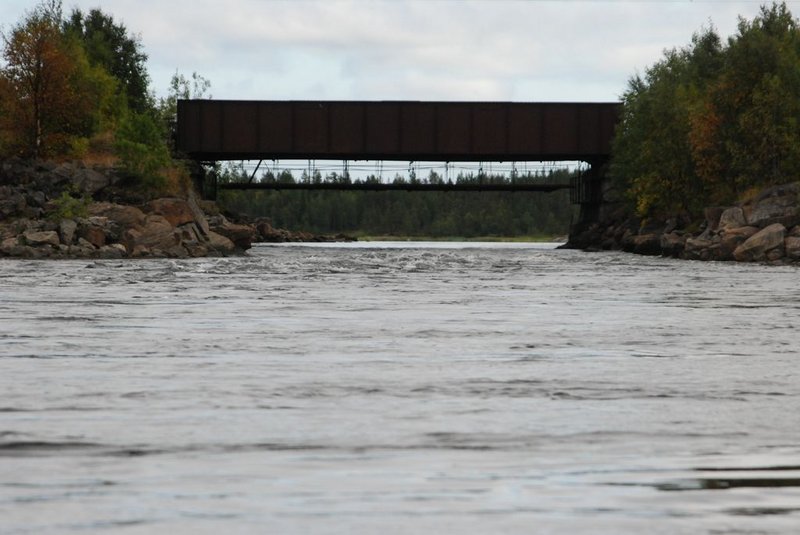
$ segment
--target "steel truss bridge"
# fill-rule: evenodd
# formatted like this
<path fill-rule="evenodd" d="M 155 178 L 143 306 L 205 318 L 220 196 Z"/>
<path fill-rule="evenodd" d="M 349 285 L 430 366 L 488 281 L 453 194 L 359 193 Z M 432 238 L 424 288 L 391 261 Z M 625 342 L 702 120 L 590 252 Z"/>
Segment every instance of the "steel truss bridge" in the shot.
<path fill-rule="evenodd" d="M 429 183 L 419 182 L 387 183 L 371 181 L 305 182 L 296 183 L 254 182 L 255 170 L 248 182 L 220 184 L 223 189 L 324 190 L 341 189 L 375 191 L 397 190 L 414 191 L 551 191 L 570 188 L 573 203 L 590 204 L 599 202 L 604 167 L 609 159 L 614 130 L 621 111 L 620 103 L 429 102 L 409 101 L 269 101 L 179 100 L 177 121 L 177 149 L 194 160 L 205 162 L 241 160 L 308 160 L 442 162 L 489 162 L 578 161 L 589 163 L 590 169 L 568 184 L 533 183 L 524 181 L 495 184 L 477 181 Z"/>

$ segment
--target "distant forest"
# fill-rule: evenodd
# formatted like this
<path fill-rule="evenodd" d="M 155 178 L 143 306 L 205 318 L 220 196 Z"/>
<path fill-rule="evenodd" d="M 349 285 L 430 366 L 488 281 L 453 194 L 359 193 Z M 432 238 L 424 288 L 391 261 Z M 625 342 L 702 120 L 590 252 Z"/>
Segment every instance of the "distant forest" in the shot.
<path fill-rule="evenodd" d="M 230 191 L 220 190 L 219 199 L 228 210 L 254 217 L 268 217 L 275 227 L 325 234 L 347 233 L 362 236 L 390 236 L 444 238 L 509 237 L 545 238 L 567 235 L 575 208 L 570 203 L 568 189 L 549 193 L 533 192 L 505 192 L 381 191 Z M 567 183 L 573 175 L 572 171 L 563 169 L 542 173 L 532 173 L 514 176 L 459 174 L 454 183 L 526 183 L 530 182 Z M 299 182 L 333 182 L 350 181 L 349 177 L 334 173 L 323 178 L 318 172 L 309 177 L 304 171 Z M 419 180 L 412 174 L 409 178 L 395 176 L 394 183 L 443 183 L 443 178 L 432 170 L 428 177 Z M 276 176 L 269 171 L 260 180 L 285 183 L 296 181 L 289 171 L 284 171 Z M 221 182 L 243 179 L 240 172 L 228 168 L 220 177 Z M 363 181 L 377 181 L 378 177 L 370 176 Z"/>

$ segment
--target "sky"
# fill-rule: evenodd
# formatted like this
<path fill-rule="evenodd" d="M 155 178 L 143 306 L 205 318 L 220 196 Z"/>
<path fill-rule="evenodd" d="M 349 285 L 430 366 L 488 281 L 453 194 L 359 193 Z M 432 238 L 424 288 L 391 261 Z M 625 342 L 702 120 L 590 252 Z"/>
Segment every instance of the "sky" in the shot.
<path fill-rule="evenodd" d="M 694 32 L 713 26 L 724 39 L 735 33 L 739 15 L 751 20 L 760 11 L 760 1 L 688 0 L 560 0 L 479 1 L 433 0 L 293 0 L 63 0 L 64 10 L 100 8 L 141 38 L 155 94 L 164 97 L 171 77 L 176 71 L 188 77 L 195 71 L 211 82 L 210 96 L 223 99 L 334 100 L 577 101 L 602 102 L 619 100 L 630 78 L 660 59 L 666 49 L 688 45 Z M 39 1 L 1 0 L 0 25 L 5 32 Z M 796 17 L 800 15 L 800 0 L 786 2 Z"/>

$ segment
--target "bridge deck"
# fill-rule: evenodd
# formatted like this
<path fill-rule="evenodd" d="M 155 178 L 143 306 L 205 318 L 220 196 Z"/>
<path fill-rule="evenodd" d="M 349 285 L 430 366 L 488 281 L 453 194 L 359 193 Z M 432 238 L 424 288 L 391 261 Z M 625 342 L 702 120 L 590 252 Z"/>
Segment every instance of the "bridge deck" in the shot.
<path fill-rule="evenodd" d="M 581 160 L 593 163 L 607 160 L 620 110 L 620 103 L 411 102 L 393 101 L 249 101 L 179 100 L 178 105 L 177 148 L 196 160 L 288 159 L 439 161 L 542 161 Z"/>

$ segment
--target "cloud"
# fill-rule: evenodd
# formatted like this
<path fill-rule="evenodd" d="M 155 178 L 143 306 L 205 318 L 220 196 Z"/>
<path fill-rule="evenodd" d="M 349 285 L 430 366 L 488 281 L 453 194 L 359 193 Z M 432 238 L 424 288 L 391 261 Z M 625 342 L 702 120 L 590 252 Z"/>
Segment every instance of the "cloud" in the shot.
<path fill-rule="evenodd" d="M 737 14 L 752 18 L 759 4 L 747 1 L 529 1 L 273 0 L 191 0 L 156 1 L 104 0 L 102 9 L 142 36 L 156 90 L 164 91 L 173 72 L 198 72 L 212 80 L 214 96 L 224 98 L 446 99 L 609 100 L 619 97 L 630 76 L 658 60 L 666 48 L 685 46 L 696 31 L 713 20 L 724 37 L 735 30 Z M 0 20 L 20 18 L 25 2 L 6 0 L 0 8 Z M 84 11 L 96 7 L 97 0 L 75 0 Z"/>

